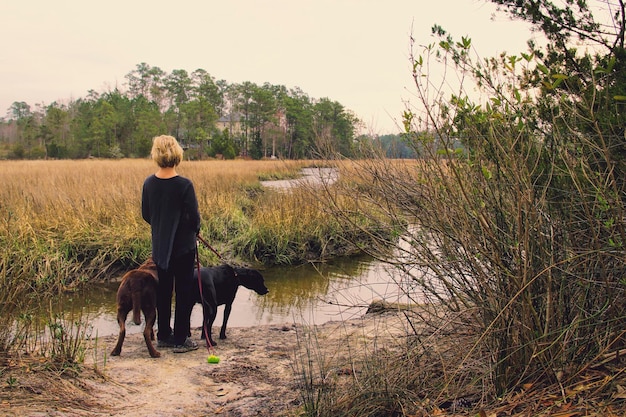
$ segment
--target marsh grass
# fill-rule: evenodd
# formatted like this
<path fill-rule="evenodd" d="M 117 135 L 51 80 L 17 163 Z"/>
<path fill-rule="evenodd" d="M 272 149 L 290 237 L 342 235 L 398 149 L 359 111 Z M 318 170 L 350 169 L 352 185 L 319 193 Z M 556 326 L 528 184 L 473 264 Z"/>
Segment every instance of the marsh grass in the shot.
<path fill-rule="evenodd" d="M 233 240 L 233 249 L 243 258 L 256 259 L 268 264 L 285 264 L 298 263 L 304 260 L 318 260 L 334 256 L 338 253 L 349 254 L 355 251 L 354 247 L 342 247 L 340 239 L 342 232 L 341 224 L 326 216 L 324 208 L 320 200 L 312 196 L 308 189 L 295 189 L 288 192 L 268 191 L 258 198 L 258 206 L 251 207 L 247 217 L 253 226 L 246 229 Z M 263 209 L 272 206 L 273 210 Z"/>
<path fill-rule="evenodd" d="M 10 276 L 31 275 L 26 281 L 39 287 L 59 291 L 70 289 L 82 282 L 106 278 L 140 261 L 150 254 L 149 228 L 140 215 L 140 197 L 143 180 L 155 170 L 154 164 L 147 160 L 95 161 L 3 161 L 4 183 L 0 193 L 0 238 L 5 249 L 3 259 L 12 269 Z M 227 241 L 231 235 L 247 225 L 244 210 L 255 203 L 247 190 L 258 185 L 258 177 L 262 172 L 286 173 L 293 175 L 300 165 L 280 162 L 270 163 L 244 161 L 184 162 L 178 171 L 193 180 L 197 191 L 204 228 L 214 237 Z"/>
<path fill-rule="evenodd" d="M 141 189 L 144 179 L 157 169 L 151 160 L 84 160 L 80 161 L 0 161 L 4 183 L 0 191 L 0 351 L 5 358 L 15 353 L 17 346 L 33 351 L 38 343 L 29 335 L 40 330 L 28 317 L 41 317 L 48 302 L 90 283 L 116 277 L 146 259 L 150 253 L 150 229 L 141 217 Z M 363 231 L 330 219 L 319 199 L 320 188 L 313 188 L 281 192 L 261 187 L 259 178 L 283 179 L 296 177 L 303 168 L 314 164 L 310 161 L 184 161 L 177 171 L 194 182 L 202 220 L 201 235 L 228 260 L 251 263 L 293 264 L 353 253 L 359 248 L 345 244 Z M 71 319 L 60 326 L 56 317 L 49 314 L 49 333 L 63 338 L 51 339 L 44 352 L 49 357 L 64 358 L 62 362 L 80 361 L 81 348 L 78 342 L 85 334 L 76 327 L 79 321 Z M 206 265 L 221 262 L 209 249 L 200 246 L 201 261 Z M 355 204 L 350 198 L 342 196 L 343 205 Z M 371 221 L 365 226 L 373 230 L 381 226 Z M 351 239 L 342 239 L 350 233 Z"/>
<path fill-rule="evenodd" d="M 82 312 L 77 313 L 72 311 L 55 313 L 51 311 L 41 343 L 41 355 L 48 359 L 47 363 L 49 367 L 53 367 L 55 371 L 64 373 L 68 372 L 79 373 L 81 364 L 84 362 L 86 349 L 86 340 L 90 338 L 92 330 L 88 323 L 87 318 L 83 316 Z"/>
<path fill-rule="evenodd" d="M 0 161 L 3 178 L 0 197 L 0 374 L 9 390 L 12 404 L 32 401 L 30 391 L 39 392 L 38 401 L 64 403 L 80 396 L 75 390 L 64 391 L 58 387 L 73 387 L 62 380 L 81 373 L 87 345 L 92 336 L 88 318 L 63 303 L 64 296 L 94 282 L 114 278 L 145 260 L 150 255 L 150 229 L 141 217 L 141 189 L 144 179 L 155 171 L 155 165 L 150 160 L 89 160 L 85 161 Z M 229 262 L 276 264 L 294 264 L 360 252 L 359 242 L 366 246 L 369 239 L 387 227 L 374 213 L 370 217 L 362 215 L 364 203 L 325 184 L 280 191 L 262 187 L 259 180 L 297 178 L 302 168 L 315 165 L 310 161 L 184 161 L 177 171 L 194 182 L 202 220 L 201 236 Z M 320 195 L 333 195 L 332 202 L 354 214 L 345 219 L 332 219 Z M 209 265 L 222 262 L 211 250 L 199 245 L 201 263 Z M 309 401 L 321 401 L 315 407 L 329 409 L 324 401 L 331 401 L 330 391 L 323 390 Z M 103 375 L 104 369 L 96 365 L 96 374 Z M 309 379 L 313 385 L 317 383 L 317 377 Z"/>

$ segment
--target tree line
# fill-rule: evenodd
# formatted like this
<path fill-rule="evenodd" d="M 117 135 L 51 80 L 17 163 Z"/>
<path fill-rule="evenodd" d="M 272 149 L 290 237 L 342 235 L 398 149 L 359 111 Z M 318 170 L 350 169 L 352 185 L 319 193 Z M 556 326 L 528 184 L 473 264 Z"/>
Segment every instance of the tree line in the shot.
<path fill-rule="evenodd" d="M 152 137 L 165 132 L 174 136 L 187 147 L 190 158 L 218 157 L 231 158 L 241 156 L 253 158 L 274 157 L 293 159 L 314 157 L 320 146 L 330 146 L 349 158 L 354 155 L 358 143 L 357 131 L 362 121 L 340 103 L 327 98 L 316 99 L 309 96 L 300 89 L 266 83 L 261 86 L 251 82 L 230 84 L 224 80 L 217 80 L 202 68 L 189 73 L 181 68 L 168 73 L 157 67 L 142 63 L 125 76 L 125 89 L 114 89 L 100 93 L 90 89 L 86 97 L 64 103 L 54 102 L 48 105 L 38 105 L 34 108 L 25 102 L 14 102 L 8 110 L 7 117 L 0 120 L 0 157 L 19 159 L 60 158 L 102 158 L 143 157 L 149 154 Z"/>

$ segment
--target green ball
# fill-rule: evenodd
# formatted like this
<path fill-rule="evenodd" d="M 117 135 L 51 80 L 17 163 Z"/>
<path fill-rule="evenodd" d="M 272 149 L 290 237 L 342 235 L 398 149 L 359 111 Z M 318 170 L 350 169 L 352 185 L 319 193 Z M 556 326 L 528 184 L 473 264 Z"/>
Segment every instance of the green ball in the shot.
<path fill-rule="evenodd" d="M 218 356 L 213 355 L 209 355 L 207 358 L 207 363 L 218 364 L 220 360 Z"/>

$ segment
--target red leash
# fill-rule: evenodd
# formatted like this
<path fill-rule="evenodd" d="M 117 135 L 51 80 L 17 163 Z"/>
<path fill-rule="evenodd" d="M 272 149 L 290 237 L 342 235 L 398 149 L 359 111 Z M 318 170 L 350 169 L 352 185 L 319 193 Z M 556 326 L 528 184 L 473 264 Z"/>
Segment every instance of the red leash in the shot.
<path fill-rule="evenodd" d="M 209 249 L 222 261 L 224 261 L 223 257 L 204 239 L 198 234 L 197 237 L 198 241 L 199 240 Z"/>
<path fill-rule="evenodd" d="M 205 303 L 203 294 L 202 289 L 202 284 L 200 266 L 198 245 L 197 242 L 198 240 L 204 244 L 208 248 L 223 262 L 225 262 L 224 258 L 204 239 L 197 233 L 196 248 L 196 260 L 198 272 L 198 283 L 200 294 L 201 301 L 203 306 L 203 313 L 204 313 Z M 203 315 L 203 330 L 205 337 L 207 349 L 210 354 L 214 348 L 211 344 L 208 332 L 207 325 L 204 319 L 204 314 Z M 210 355 L 207 359 L 207 362 L 212 363 L 219 363 L 219 358 L 214 355 Z M 237 274 L 235 271 L 235 277 Z"/>
<path fill-rule="evenodd" d="M 204 311 L 205 307 L 205 303 L 203 295 L 200 266 L 198 246 L 196 241 L 196 260 L 198 275 L 198 284 L 203 311 L 203 330 L 205 337 L 207 351 L 211 354 L 211 349 L 215 349 L 212 345 L 208 334 L 207 325 L 205 321 Z M 204 242 L 204 240 L 198 235 L 197 237 Z"/>

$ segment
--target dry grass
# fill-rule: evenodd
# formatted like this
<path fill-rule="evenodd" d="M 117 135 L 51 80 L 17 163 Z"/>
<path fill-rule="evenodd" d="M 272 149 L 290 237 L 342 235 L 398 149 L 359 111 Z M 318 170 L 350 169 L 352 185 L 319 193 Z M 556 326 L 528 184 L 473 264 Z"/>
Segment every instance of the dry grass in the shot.
<path fill-rule="evenodd" d="M 155 171 L 155 164 L 149 160 L 123 160 L 41 161 L 0 161 L 0 168 L 4 174 L 3 186 L 0 190 L 0 241 L 2 245 L 0 279 L 18 280 L 24 285 L 55 292 L 68 290 L 87 282 L 105 278 L 143 261 L 150 253 L 150 229 L 141 217 L 140 202 L 143 180 Z M 381 217 L 359 215 L 342 224 L 329 217 L 325 206 L 330 201 L 320 198 L 321 190 L 304 188 L 283 192 L 265 189 L 260 186 L 259 178 L 291 178 L 298 174 L 302 167 L 313 165 L 313 161 L 183 161 L 178 173 L 191 179 L 196 189 L 202 220 L 202 236 L 231 258 L 252 262 L 288 264 L 349 253 L 356 249 L 349 241 L 369 238 L 367 229 L 383 229 Z M 332 204 L 340 204 L 352 213 L 364 212 L 361 204 L 350 196 L 335 193 Z M 217 262 L 210 251 L 202 249 L 201 254 L 206 262 Z"/>
<path fill-rule="evenodd" d="M 47 317 L 47 300 L 55 298 L 59 293 L 73 290 L 85 284 L 112 276 L 144 260 L 150 254 L 150 230 L 141 217 L 140 203 L 142 182 L 155 171 L 155 164 L 148 160 L 94 160 L 66 161 L 0 161 L 0 168 L 3 173 L 3 185 L 0 189 L 0 353 L 11 356 L 28 339 L 33 317 Z M 258 184 L 259 175 L 292 175 L 306 162 L 257 161 L 207 161 L 203 162 L 184 162 L 180 168 L 180 173 L 192 179 L 196 185 L 202 214 L 205 218 L 234 212 L 243 199 L 247 199 L 246 187 Z M 59 349 L 65 349 L 77 340 L 60 343 Z"/>
<path fill-rule="evenodd" d="M 141 217 L 141 188 L 145 178 L 155 172 L 157 166 L 150 160 L 122 160 L 38 161 L 0 161 L 0 168 L 4 174 L 0 195 L 0 301 L 2 305 L 0 329 L 0 351 L 14 343 L 16 318 L 44 300 L 66 291 L 71 291 L 90 282 L 106 279 L 141 262 L 150 255 L 150 229 Z M 180 174 L 191 179 L 195 187 L 202 219 L 202 234 L 226 259 L 236 261 L 290 264 L 352 252 L 356 247 L 345 245 L 347 234 L 351 239 L 362 230 L 346 228 L 328 218 L 317 190 L 301 189 L 284 192 L 265 189 L 260 186 L 260 178 L 294 178 L 303 167 L 313 165 L 314 161 L 184 161 L 178 169 Z M 212 264 L 220 261 L 208 248 L 200 247 L 202 263 Z M 344 202 L 349 205 L 350 199 L 343 197 Z"/>
<path fill-rule="evenodd" d="M 584 371 L 576 374 L 564 374 L 558 382 L 545 381 L 525 384 L 518 389 L 497 397 L 493 396 L 493 381 L 488 378 L 489 353 L 475 349 L 480 336 L 478 323 L 474 323 L 471 312 L 446 313 L 428 306 L 414 306 L 409 310 L 389 307 L 363 317 L 364 326 L 345 325 L 331 335 L 313 330 L 300 333 L 298 342 L 299 348 L 294 364 L 306 416 L 360 416 L 382 417 L 473 416 L 490 417 L 511 416 L 538 417 L 623 416 L 626 412 L 622 388 L 626 383 L 624 359 L 614 355 L 603 359 L 599 358 Z M 329 338 L 344 337 L 340 349 L 328 349 Z"/>
<path fill-rule="evenodd" d="M 146 228 L 140 214 L 141 186 L 145 178 L 156 170 L 154 164 L 148 160 L 91 160 L 83 161 L 4 161 L 0 163 L 5 176 L 0 194 L 3 215 L 13 214 L 13 224 L 36 230 L 89 230 L 97 226 L 109 228 L 134 234 Z M 205 161 L 201 162 L 184 162 L 179 168 L 179 173 L 193 179 L 199 197 L 201 211 L 207 214 L 216 209 L 222 209 L 240 187 L 257 183 L 260 175 L 279 172 L 291 173 L 305 163 L 269 161 Z"/>
<path fill-rule="evenodd" d="M 86 161 L 4 161 L 0 163 L 4 174 L 3 186 L 0 190 L 0 239 L 17 242 L 22 246 L 27 242 L 38 247 L 43 255 L 59 252 L 66 256 L 98 258 L 98 252 L 104 258 L 128 264 L 142 258 L 148 250 L 149 230 L 140 215 L 140 201 L 142 181 L 156 169 L 150 160 L 90 160 Z M 192 179 L 196 187 L 203 219 L 235 212 L 246 196 L 245 189 L 258 183 L 259 175 L 293 175 L 305 162 L 255 161 L 205 161 L 201 162 L 184 162 L 179 169 L 180 174 Z"/>

